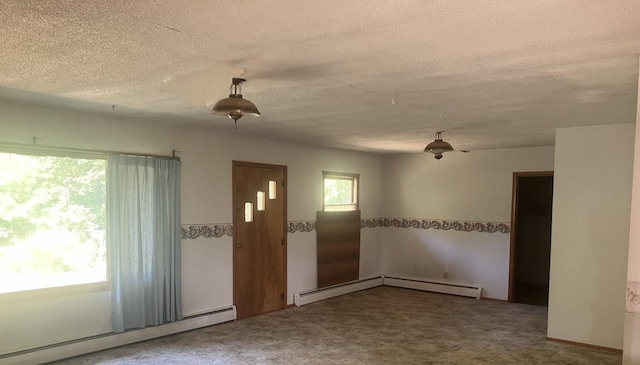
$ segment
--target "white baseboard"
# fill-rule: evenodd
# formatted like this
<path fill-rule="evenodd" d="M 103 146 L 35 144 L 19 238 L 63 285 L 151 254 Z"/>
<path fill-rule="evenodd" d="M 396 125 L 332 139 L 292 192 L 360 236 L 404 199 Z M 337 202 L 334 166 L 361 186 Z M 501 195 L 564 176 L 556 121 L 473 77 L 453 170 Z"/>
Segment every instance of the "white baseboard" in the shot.
<path fill-rule="evenodd" d="M 474 297 L 477 299 L 481 299 L 482 288 L 481 286 L 458 283 L 446 280 L 413 279 L 393 277 L 384 276 L 384 285 L 405 288 L 427 291 L 463 296 Z"/>
<path fill-rule="evenodd" d="M 306 304 L 338 296 L 350 293 L 383 285 L 382 277 L 373 277 L 375 278 L 364 279 L 331 286 L 323 288 L 294 293 L 294 302 L 296 306 L 300 306 Z"/>
<path fill-rule="evenodd" d="M 384 285 L 426 291 L 470 297 L 481 299 L 482 287 L 475 285 L 465 284 L 444 280 L 413 279 L 396 277 L 381 276 L 372 278 L 344 283 L 323 288 L 294 293 L 294 302 L 296 306 L 299 306 L 330 298 L 362 290 Z"/>
<path fill-rule="evenodd" d="M 6 355 L 6 357 L 0 357 L 0 365 L 31 364 L 49 362 L 134 343 L 186 331 L 234 320 L 238 317 L 234 306 L 230 306 L 204 314 L 187 318 L 179 321 L 157 326 L 115 334 L 110 334 L 84 340 L 80 340 L 62 344 Z"/>

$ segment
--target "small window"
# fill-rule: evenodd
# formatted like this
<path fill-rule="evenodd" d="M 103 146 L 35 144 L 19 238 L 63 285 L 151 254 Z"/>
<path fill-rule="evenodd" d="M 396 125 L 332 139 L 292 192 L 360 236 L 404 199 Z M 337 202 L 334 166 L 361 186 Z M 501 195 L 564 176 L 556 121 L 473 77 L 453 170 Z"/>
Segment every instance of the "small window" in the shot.
<path fill-rule="evenodd" d="M 245 202 L 244 217 L 244 221 L 247 222 L 253 222 L 253 203 L 249 202 Z"/>
<path fill-rule="evenodd" d="M 257 194 L 257 198 L 256 203 L 258 212 L 259 211 L 264 211 L 265 209 L 265 192 L 261 191 L 258 191 Z"/>
<path fill-rule="evenodd" d="M 323 192 L 324 196 L 323 203 L 323 211 L 351 211 L 358 210 L 358 186 L 359 174 L 341 173 L 328 172 L 324 171 L 323 174 Z"/>
<path fill-rule="evenodd" d="M 272 200 L 276 199 L 276 192 L 277 190 L 276 181 L 271 180 L 270 182 L 269 180 L 269 192 L 268 190 L 269 199 Z"/>

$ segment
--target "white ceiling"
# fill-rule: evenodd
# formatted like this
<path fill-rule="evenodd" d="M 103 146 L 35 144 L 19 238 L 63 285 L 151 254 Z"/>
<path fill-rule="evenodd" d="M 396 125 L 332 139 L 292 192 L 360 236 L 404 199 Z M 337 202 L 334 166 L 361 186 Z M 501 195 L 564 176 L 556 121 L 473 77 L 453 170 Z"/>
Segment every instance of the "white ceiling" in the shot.
<path fill-rule="evenodd" d="M 556 127 L 635 122 L 640 44 L 640 0 L 542 0 L 344 1 L 332 0 L 216 1 L 194 0 L 172 1 L 1 0 L 0 5 L 0 99 L 25 101 L 61 108 L 106 113 L 136 122 L 168 122 L 233 132 L 233 123 L 229 118 L 209 115 L 211 105 L 228 94 L 231 77 L 242 76 L 248 80 L 243 86 L 244 97 L 256 103 L 262 114 L 261 118 L 242 117 L 235 133 L 316 145 L 383 153 L 420 152 L 439 130 L 447 131 L 442 136 L 458 150 L 553 145 Z"/>

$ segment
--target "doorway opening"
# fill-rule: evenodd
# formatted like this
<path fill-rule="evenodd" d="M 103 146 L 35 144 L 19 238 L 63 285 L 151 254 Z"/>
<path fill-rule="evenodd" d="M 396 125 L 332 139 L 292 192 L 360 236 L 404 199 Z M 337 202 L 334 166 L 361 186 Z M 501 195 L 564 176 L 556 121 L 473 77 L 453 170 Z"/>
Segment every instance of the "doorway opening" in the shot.
<path fill-rule="evenodd" d="M 512 208 L 509 283 L 508 301 L 512 302 L 544 306 L 548 306 L 552 214 L 553 192 L 553 171 L 546 171 L 542 172 L 513 172 Z"/>
<path fill-rule="evenodd" d="M 233 187 L 233 299 L 238 319 L 249 317 L 285 308 L 286 304 L 286 257 L 287 247 L 286 224 L 286 186 L 287 166 L 261 164 L 249 162 L 233 161 L 232 183 Z"/>

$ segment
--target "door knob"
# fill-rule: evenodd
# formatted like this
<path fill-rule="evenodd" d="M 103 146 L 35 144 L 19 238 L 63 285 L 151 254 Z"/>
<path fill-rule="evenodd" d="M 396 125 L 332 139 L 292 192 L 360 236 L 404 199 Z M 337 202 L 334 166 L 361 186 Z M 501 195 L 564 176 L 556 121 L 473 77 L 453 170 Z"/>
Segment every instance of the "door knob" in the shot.
<path fill-rule="evenodd" d="M 242 248 L 243 246 L 243 244 L 238 243 L 237 245 L 236 243 L 236 248 Z"/>

